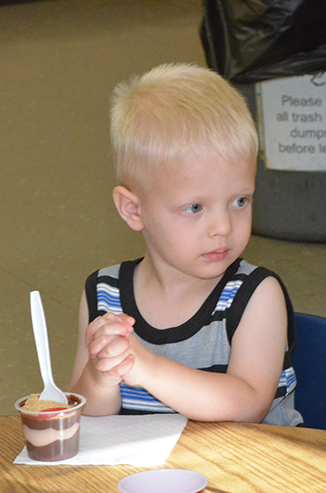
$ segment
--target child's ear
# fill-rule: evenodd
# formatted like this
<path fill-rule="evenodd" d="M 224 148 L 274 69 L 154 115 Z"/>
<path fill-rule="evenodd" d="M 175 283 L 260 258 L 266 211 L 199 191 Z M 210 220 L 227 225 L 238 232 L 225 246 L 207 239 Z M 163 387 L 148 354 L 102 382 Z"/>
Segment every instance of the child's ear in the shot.
<path fill-rule="evenodd" d="M 130 228 L 135 231 L 141 231 L 144 226 L 139 213 L 140 206 L 140 202 L 138 196 L 126 188 L 122 186 L 116 186 L 113 191 L 113 197 L 114 203 L 117 209 L 119 214 L 123 220 L 127 223 Z"/>

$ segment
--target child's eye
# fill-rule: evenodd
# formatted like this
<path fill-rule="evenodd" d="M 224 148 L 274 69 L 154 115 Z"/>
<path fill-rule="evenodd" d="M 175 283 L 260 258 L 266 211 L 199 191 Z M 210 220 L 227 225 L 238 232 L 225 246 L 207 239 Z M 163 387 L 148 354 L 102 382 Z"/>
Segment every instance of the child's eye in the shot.
<path fill-rule="evenodd" d="M 195 214 L 199 213 L 202 209 L 202 206 L 199 204 L 192 204 L 188 206 L 184 209 L 184 212 L 187 214 Z"/>
<path fill-rule="evenodd" d="M 247 204 L 247 198 L 245 197 L 238 197 L 232 204 L 233 207 L 242 208 Z"/>

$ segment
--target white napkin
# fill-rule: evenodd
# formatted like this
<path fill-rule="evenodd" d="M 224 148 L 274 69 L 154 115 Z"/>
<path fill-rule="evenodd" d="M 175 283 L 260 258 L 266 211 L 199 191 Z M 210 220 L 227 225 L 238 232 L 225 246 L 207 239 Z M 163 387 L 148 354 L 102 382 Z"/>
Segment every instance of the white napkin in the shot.
<path fill-rule="evenodd" d="M 14 464 L 55 465 L 61 464 L 78 465 L 109 465 L 126 464 L 144 467 L 156 466 L 163 464 L 178 440 L 187 423 L 187 418 L 178 414 L 154 414 L 150 415 L 92 417 L 82 416 L 81 419 L 79 453 L 74 457 L 63 461 L 49 462 L 34 461 L 28 457 L 26 447 L 22 451 L 15 460 Z"/>

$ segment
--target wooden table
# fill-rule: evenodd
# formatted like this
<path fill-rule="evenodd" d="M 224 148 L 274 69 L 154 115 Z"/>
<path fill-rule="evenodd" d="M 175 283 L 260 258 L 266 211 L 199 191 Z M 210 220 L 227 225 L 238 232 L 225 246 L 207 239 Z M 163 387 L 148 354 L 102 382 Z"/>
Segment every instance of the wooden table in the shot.
<path fill-rule="evenodd" d="M 202 423 L 189 421 L 179 441 L 173 450 L 164 467 L 171 468 L 185 468 L 200 472 L 208 477 L 209 483 L 205 493 L 240 493 L 275 492 L 279 493 L 326 492 L 326 431 L 251 424 L 227 423 Z M 118 481 L 125 476 L 144 469 L 129 466 L 76 466 L 58 465 L 54 466 L 34 465 L 13 465 L 13 461 L 20 452 L 24 444 L 21 424 L 18 416 L 0 417 L 0 493 L 24 492 L 43 493 L 112 493 L 118 491 L 117 486 Z"/>

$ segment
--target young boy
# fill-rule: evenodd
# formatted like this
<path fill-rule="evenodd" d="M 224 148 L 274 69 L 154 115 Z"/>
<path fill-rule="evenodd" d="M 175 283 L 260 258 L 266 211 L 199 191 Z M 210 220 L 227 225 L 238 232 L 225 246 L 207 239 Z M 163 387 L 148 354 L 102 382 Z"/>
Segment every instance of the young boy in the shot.
<path fill-rule="evenodd" d="M 88 398 L 84 413 L 95 416 L 118 413 L 177 412 L 196 420 L 261 422 L 296 426 L 303 420 L 294 407 L 295 375 L 290 363 L 295 340 L 292 307 L 283 284 L 275 274 L 265 269 L 252 266 L 240 259 L 250 237 L 257 150 L 257 134 L 249 112 L 241 95 L 218 75 L 210 70 L 189 65 L 177 64 L 157 67 L 140 78 L 135 78 L 127 85 L 121 84 L 115 89 L 112 110 L 112 138 L 116 156 L 118 185 L 113 192 L 114 203 L 121 217 L 133 231 L 142 232 L 146 243 L 145 258 L 96 271 L 88 278 L 81 302 L 77 355 L 70 388 Z"/>

